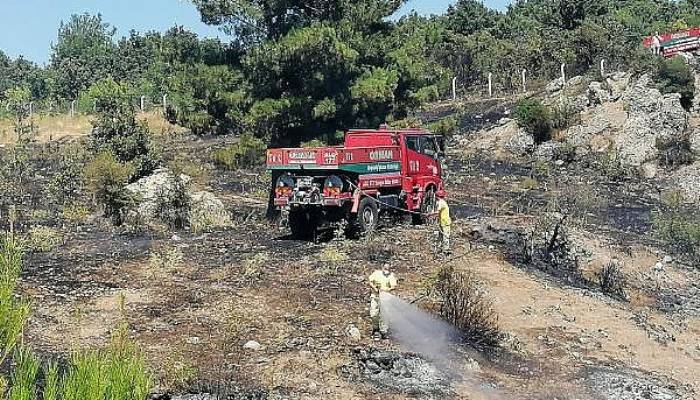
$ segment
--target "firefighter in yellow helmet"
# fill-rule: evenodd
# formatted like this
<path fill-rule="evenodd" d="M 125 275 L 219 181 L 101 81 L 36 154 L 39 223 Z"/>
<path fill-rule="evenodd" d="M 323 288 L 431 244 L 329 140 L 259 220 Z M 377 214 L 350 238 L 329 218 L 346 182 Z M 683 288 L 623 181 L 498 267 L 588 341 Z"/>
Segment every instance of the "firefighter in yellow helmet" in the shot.
<path fill-rule="evenodd" d="M 389 268 L 389 264 L 384 264 L 382 268 L 374 271 L 369 277 L 369 284 L 371 288 L 370 303 L 370 308 L 369 312 L 372 323 L 373 330 L 372 334 L 375 339 L 385 338 L 388 333 L 388 326 L 381 316 L 381 311 L 380 296 L 381 292 L 389 292 L 395 289 L 397 285 L 397 280 L 394 274 Z"/>

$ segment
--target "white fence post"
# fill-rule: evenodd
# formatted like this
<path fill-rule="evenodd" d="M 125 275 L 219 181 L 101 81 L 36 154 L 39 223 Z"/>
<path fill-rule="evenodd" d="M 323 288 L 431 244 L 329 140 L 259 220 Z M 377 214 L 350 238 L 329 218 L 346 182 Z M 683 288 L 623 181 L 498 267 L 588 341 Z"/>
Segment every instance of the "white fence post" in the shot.
<path fill-rule="evenodd" d="M 601 59 L 600 64 L 600 69 L 601 77 L 605 78 L 605 59 Z"/>
<path fill-rule="evenodd" d="M 72 102 L 71 100 L 70 111 L 70 116 L 73 117 L 75 116 L 75 106 L 76 102 L 74 99 Z"/>
<path fill-rule="evenodd" d="M 452 97 L 453 101 L 456 101 L 457 97 L 456 91 L 456 87 L 457 77 L 453 77 L 452 82 Z"/>
<path fill-rule="evenodd" d="M 141 96 L 140 99 L 140 106 L 141 112 L 144 112 L 145 110 L 145 96 Z"/>
<path fill-rule="evenodd" d="M 527 91 L 526 86 L 526 76 L 527 70 L 525 69 L 523 69 L 521 73 L 522 77 L 522 90 L 524 94 Z"/>
<path fill-rule="evenodd" d="M 566 74 L 565 69 L 566 65 L 567 64 L 563 63 L 561 65 L 561 74 L 563 81 L 563 85 L 566 86 Z"/>
<path fill-rule="evenodd" d="M 166 109 L 167 107 L 167 99 L 168 95 L 166 94 L 165 93 L 162 97 L 162 101 L 163 109 Z"/>
<path fill-rule="evenodd" d="M 94 100 L 93 107 L 93 113 L 96 113 L 97 111 L 97 100 Z"/>
<path fill-rule="evenodd" d="M 33 116 L 33 102 L 30 102 L 29 105 L 29 117 L 32 118 Z"/>
<path fill-rule="evenodd" d="M 493 92 L 492 83 L 492 73 L 489 73 L 488 76 L 488 85 L 489 97 L 492 97 Z"/>

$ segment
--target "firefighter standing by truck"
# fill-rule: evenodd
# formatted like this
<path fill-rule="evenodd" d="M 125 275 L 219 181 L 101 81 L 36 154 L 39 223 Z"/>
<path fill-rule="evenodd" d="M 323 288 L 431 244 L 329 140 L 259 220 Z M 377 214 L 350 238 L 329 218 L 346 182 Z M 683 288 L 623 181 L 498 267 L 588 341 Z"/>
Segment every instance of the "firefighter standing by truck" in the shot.
<path fill-rule="evenodd" d="M 441 251 L 447 254 L 451 252 L 450 247 L 451 223 L 452 223 L 449 206 L 445 199 L 445 192 L 440 190 L 437 194 L 436 212 L 432 213 L 433 216 L 437 215 L 439 228 L 439 246 Z"/>
<path fill-rule="evenodd" d="M 397 280 L 395 276 L 391 271 L 388 264 L 384 264 L 382 269 L 374 271 L 369 277 L 369 284 L 372 291 L 370 297 L 370 307 L 369 312 L 372 323 L 373 330 L 372 335 L 377 339 L 386 337 L 388 333 L 388 326 L 381 316 L 381 309 L 380 296 L 382 292 L 389 292 L 395 289 L 397 285 Z"/>

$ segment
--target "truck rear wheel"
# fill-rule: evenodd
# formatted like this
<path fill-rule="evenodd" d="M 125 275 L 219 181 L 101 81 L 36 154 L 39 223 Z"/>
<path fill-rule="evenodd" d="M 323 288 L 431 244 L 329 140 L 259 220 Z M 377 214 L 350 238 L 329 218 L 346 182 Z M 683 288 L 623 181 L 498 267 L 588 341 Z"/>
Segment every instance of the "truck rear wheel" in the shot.
<path fill-rule="evenodd" d="M 421 202 L 420 209 L 420 214 L 412 214 L 412 220 L 414 225 L 419 225 L 426 224 L 429 218 L 429 214 L 434 212 L 436 207 L 436 195 L 435 191 L 431 188 L 426 191 L 424 196 Z"/>
<path fill-rule="evenodd" d="M 289 212 L 289 226 L 294 239 L 304 240 L 313 239 L 317 228 L 317 220 L 308 210 L 299 209 L 297 210 L 293 210 Z"/>
<path fill-rule="evenodd" d="M 376 229 L 379 217 L 379 210 L 376 201 L 370 197 L 365 197 L 360 200 L 357 213 L 353 218 L 351 225 L 351 236 L 358 237 L 370 233 Z"/>

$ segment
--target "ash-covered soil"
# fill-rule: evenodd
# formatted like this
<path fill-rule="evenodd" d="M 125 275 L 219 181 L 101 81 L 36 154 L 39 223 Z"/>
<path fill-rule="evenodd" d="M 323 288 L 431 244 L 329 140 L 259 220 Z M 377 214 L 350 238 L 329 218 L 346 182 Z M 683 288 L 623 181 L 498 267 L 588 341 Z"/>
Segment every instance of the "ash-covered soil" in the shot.
<path fill-rule="evenodd" d="M 34 177 L 25 194 L 32 199 L 19 209 L 23 233 L 35 225 L 51 225 L 62 233 L 62 243 L 49 251 L 30 251 L 25 258 L 21 289 L 32 301 L 32 316 L 25 341 L 44 353 L 65 356 L 74 348 L 105 344 L 119 320 L 127 319 L 132 337 L 145 351 L 163 399 L 364 399 L 368 398 L 543 399 L 693 399 L 700 393 L 700 304 L 698 300 L 700 269 L 668 249 L 653 235 L 652 216 L 661 201 L 655 183 L 636 179 L 612 180 L 583 165 L 550 165 L 548 171 L 538 171 L 530 161 L 503 159 L 454 148 L 450 152 L 449 198 L 455 218 L 453 256 L 441 258 L 432 253 L 436 227 L 385 221 L 377 233 L 358 240 L 333 239 L 318 244 L 288 240 L 287 230 L 265 220 L 267 178 L 262 170 L 221 172 L 208 163 L 210 151 L 223 145 L 220 139 L 199 140 L 187 137 L 168 144 L 167 150 L 205 168 L 194 182 L 219 196 L 233 216 L 233 226 L 203 233 L 167 230 L 158 232 L 123 232 L 95 214 L 76 224 L 61 222 L 50 211 L 42 185 L 50 180 L 51 158 L 33 166 Z M 433 272 L 446 263 L 476 274 L 493 303 L 503 335 L 499 349 L 464 349 L 464 364 L 445 369 L 389 340 L 376 342 L 369 335 L 367 275 L 388 262 L 399 276 L 398 296 L 410 301 L 420 297 Z M 527 245 L 549 228 L 547 216 L 566 209 L 566 245 L 574 249 L 575 267 L 558 268 L 547 260 L 528 260 Z M 613 260 L 627 276 L 624 299 L 603 292 L 595 275 Z M 416 304 L 434 310 L 434 299 L 427 297 Z"/>

